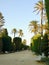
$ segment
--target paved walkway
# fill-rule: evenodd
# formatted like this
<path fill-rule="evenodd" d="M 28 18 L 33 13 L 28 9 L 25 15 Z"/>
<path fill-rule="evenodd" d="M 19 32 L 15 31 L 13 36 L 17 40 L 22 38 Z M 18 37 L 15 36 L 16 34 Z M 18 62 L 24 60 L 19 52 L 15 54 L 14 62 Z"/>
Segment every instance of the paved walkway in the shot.
<path fill-rule="evenodd" d="M 40 62 L 36 62 L 35 58 L 36 60 L 36 58 L 35 54 L 34 56 L 32 52 L 27 50 L 28 51 L 15 52 L 16 53 L 4 54 L 0 55 L 0 65 L 45 65 L 45 64 Z"/>

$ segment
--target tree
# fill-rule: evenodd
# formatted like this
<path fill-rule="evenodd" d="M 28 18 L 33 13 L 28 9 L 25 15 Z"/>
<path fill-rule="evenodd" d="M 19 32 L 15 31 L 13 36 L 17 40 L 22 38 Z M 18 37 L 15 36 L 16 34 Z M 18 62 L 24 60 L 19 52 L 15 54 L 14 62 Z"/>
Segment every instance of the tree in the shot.
<path fill-rule="evenodd" d="M 20 28 L 18 32 L 20 37 L 24 36 L 23 35 L 23 30 L 21 29 Z"/>
<path fill-rule="evenodd" d="M 34 32 L 35 35 L 38 31 L 38 26 L 37 21 L 31 21 L 29 25 L 31 33 L 32 32 Z"/>
<path fill-rule="evenodd" d="M 1 28 L 4 24 L 4 17 L 0 11 L 0 38 L 2 36 L 1 33 Z"/>
<path fill-rule="evenodd" d="M 49 25 L 49 0 L 45 0 L 45 6 L 47 15 L 48 21 L 48 27 Z"/>
<path fill-rule="evenodd" d="M 38 14 L 40 11 L 41 17 L 41 35 L 43 35 L 42 23 L 43 21 L 43 12 L 44 8 L 43 4 L 43 0 L 39 1 L 38 0 L 38 4 L 37 2 L 35 8 L 36 10 L 34 11 L 38 11 Z"/>
<path fill-rule="evenodd" d="M 26 45 L 27 40 L 25 38 L 22 43 L 25 45 Z"/>
<path fill-rule="evenodd" d="M 10 52 L 12 47 L 11 44 L 12 44 L 11 39 L 11 37 L 7 36 L 3 36 L 2 38 L 3 46 L 3 50 L 2 50 L 5 54 L 5 50 L 6 51 Z"/>
<path fill-rule="evenodd" d="M 0 29 L 4 24 L 4 17 L 0 11 Z"/>
<path fill-rule="evenodd" d="M 39 34 L 34 35 L 31 39 L 31 50 L 37 53 L 40 53 L 40 49 L 41 39 L 41 35 Z"/>
<path fill-rule="evenodd" d="M 17 31 L 14 27 L 12 31 L 13 35 L 14 33 L 14 39 L 15 37 L 15 33 L 16 35 Z"/>
<path fill-rule="evenodd" d="M 6 28 L 2 29 L 2 36 L 3 48 L 2 50 L 3 52 L 8 51 L 10 52 L 12 47 L 11 37 L 9 35 L 8 37 L 8 32 Z"/>
<path fill-rule="evenodd" d="M 18 52 L 21 48 L 22 39 L 18 37 L 16 37 L 13 39 L 13 43 L 15 43 L 16 47 L 16 52 L 18 49 Z"/>
<path fill-rule="evenodd" d="M 2 36 L 8 36 L 8 32 L 6 28 L 3 28 L 2 31 Z"/>

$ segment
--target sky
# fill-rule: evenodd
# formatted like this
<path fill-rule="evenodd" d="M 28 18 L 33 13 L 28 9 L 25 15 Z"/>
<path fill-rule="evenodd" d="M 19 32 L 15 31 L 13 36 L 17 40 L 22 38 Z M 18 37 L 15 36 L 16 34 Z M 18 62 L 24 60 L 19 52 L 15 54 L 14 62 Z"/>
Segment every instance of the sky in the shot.
<path fill-rule="evenodd" d="M 35 20 L 39 21 L 40 17 L 41 16 L 37 15 L 34 11 L 33 13 L 34 9 L 35 4 L 40 0 L 0 0 L 0 13 L 1 11 L 3 15 L 5 20 L 4 28 L 7 28 L 9 35 L 9 36 L 13 37 L 13 34 L 11 32 L 13 28 L 16 28 L 17 30 L 22 29 L 24 34 L 23 39 L 26 39 L 27 40 L 27 44 L 30 44 L 30 39 L 34 34 L 29 31 L 29 25 L 30 21 Z"/>

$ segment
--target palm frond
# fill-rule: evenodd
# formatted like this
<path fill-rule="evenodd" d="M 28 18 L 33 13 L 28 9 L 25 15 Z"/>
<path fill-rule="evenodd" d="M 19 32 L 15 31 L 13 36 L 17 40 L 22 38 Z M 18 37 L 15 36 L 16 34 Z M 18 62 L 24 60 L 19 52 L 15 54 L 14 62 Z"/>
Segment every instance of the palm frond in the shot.
<path fill-rule="evenodd" d="M 37 2 L 35 8 L 34 6 L 35 10 L 35 11 L 33 12 L 38 11 L 37 14 L 41 11 L 43 10 L 43 2 L 42 1 L 38 1 L 38 4 Z"/>
<path fill-rule="evenodd" d="M 39 10 L 37 7 L 33 12 L 35 12 Z"/>

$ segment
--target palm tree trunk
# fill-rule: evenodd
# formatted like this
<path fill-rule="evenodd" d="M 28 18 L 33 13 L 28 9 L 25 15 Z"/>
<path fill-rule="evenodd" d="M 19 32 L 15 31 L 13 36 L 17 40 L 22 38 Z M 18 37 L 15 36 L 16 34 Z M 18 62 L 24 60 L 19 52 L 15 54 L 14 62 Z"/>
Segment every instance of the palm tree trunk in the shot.
<path fill-rule="evenodd" d="M 41 34 L 43 37 L 43 9 L 41 12 Z"/>
<path fill-rule="evenodd" d="M 43 10 L 42 8 L 41 15 L 41 39 L 40 50 L 41 56 L 42 54 L 42 47 L 43 41 L 42 43 L 43 35 Z M 43 4 L 43 0 L 42 0 L 42 2 Z"/>
<path fill-rule="evenodd" d="M 41 36 L 43 36 L 43 10 L 42 8 L 41 15 Z M 43 0 L 42 0 L 42 4 L 43 2 Z"/>

